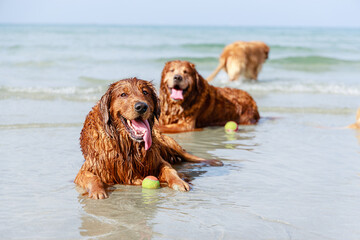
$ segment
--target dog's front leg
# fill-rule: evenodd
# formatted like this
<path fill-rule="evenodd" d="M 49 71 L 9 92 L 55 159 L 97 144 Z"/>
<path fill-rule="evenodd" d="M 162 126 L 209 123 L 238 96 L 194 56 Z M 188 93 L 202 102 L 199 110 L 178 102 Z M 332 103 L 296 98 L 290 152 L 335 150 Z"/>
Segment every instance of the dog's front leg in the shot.
<path fill-rule="evenodd" d="M 184 181 L 180 178 L 176 170 L 172 168 L 170 164 L 167 162 L 163 160 L 162 161 L 162 165 L 160 171 L 159 178 L 160 182 L 166 182 L 170 188 L 173 188 L 174 190 L 181 191 L 188 191 L 190 190 L 190 186 Z"/>
<path fill-rule="evenodd" d="M 183 152 L 183 159 L 186 161 L 196 163 L 200 163 L 207 164 L 211 166 L 223 166 L 224 164 L 223 165 L 222 161 L 215 159 L 204 159 L 193 155 L 186 152 Z"/>
<path fill-rule="evenodd" d="M 160 133 L 156 131 L 155 133 L 163 146 L 162 147 L 162 157 L 167 160 L 166 153 L 173 152 L 175 156 L 180 156 L 183 162 L 184 161 L 196 163 L 200 163 L 207 164 L 213 166 L 223 166 L 223 163 L 219 160 L 213 159 L 209 160 L 201 158 L 186 152 L 174 139 L 164 134 L 160 134 Z"/>
<path fill-rule="evenodd" d="M 74 182 L 85 189 L 88 193 L 90 198 L 97 199 L 103 199 L 108 198 L 108 195 L 105 189 L 105 184 L 101 181 L 100 177 L 88 171 L 86 171 L 80 170 L 77 176 L 76 177 Z"/>
<path fill-rule="evenodd" d="M 177 122 L 179 123 L 173 124 L 159 125 L 158 127 L 161 132 L 164 133 L 177 133 L 195 131 L 201 131 L 202 129 L 200 128 L 196 129 L 195 126 L 196 121 L 192 119 L 190 120 L 184 120 Z"/>

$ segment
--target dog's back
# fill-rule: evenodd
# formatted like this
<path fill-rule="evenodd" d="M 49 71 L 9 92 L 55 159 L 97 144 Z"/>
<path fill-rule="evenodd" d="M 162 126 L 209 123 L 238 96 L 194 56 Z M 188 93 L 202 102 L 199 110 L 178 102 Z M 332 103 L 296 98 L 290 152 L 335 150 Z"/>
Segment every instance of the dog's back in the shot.
<path fill-rule="evenodd" d="M 246 92 L 240 89 L 215 87 L 207 83 L 209 90 L 207 96 L 208 100 L 204 104 L 202 108 L 200 108 L 200 113 L 198 116 L 196 127 L 201 128 L 207 126 L 221 126 L 225 125 L 229 121 L 234 121 L 238 123 L 243 125 L 247 125 L 256 124 L 260 118 L 260 115 L 258 111 L 257 105 L 253 98 Z"/>

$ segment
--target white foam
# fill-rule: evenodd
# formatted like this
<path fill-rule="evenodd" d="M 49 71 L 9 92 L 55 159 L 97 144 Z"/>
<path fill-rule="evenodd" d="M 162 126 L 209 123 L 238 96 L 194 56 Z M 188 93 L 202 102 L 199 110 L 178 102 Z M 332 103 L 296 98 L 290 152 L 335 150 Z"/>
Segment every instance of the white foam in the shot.
<path fill-rule="evenodd" d="M 98 100 L 100 95 L 105 91 L 105 88 L 100 86 L 96 87 L 87 87 L 89 88 L 81 87 L 77 87 L 74 86 L 70 87 L 0 87 L 0 92 L 3 98 L 10 98 L 15 97 L 35 99 L 49 100 L 58 98 L 63 99 L 77 101 L 93 101 Z"/>
<path fill-rule="evenodd" d="M 220 80 L 222 87 L 228 86 L 229 87 L 240 88 L 246 91 L 252 92 L 281 93 L 297 93 L 320 94 L 328 94 L 345 95 L 360 96 L 360 85 L 347 85 L 339 83 L 313 83 L 309 82 L 303 83 L 297 83 L 285 81 L 281 81 L 261 82 L 261 80 L 257 82 L 238 81 L 229 83 L 228 80 L 224 80 Z"/>

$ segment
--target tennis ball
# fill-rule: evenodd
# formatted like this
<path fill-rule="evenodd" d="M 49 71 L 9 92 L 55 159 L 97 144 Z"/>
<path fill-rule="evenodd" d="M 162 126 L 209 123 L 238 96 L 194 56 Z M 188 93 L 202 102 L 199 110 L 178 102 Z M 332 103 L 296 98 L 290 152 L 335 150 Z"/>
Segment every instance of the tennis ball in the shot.
<path fill-rule="evenodd" d="M 238 130 L 238 126 L 236 122 L 232 121 L 228 121 L 225 125 L 225 131 L 228 132 L 234 132 Z"/>
<path fill-rule="evenodd" d="M 142 184 L 142 188 L 153 189 L 161 188 L 160 187 L 160 183 L 158 179 L 156 177 L 152 176 L 148 176 L 143 180 Z"/>

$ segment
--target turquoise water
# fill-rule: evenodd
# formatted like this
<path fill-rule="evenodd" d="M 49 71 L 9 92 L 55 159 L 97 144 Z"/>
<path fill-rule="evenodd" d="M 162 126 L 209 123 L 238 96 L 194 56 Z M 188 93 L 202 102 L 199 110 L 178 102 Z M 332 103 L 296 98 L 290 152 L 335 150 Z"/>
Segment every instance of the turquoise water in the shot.
<path fill-rule="evenodd" d="M 163 27 L 0 25 L 0 195 L 0 232 L 3 239 L 192 239 L 314 239 L 360 239 L 360 164 L 360 131 L 339 128 L 355 122 L 356 109 L 360 106 L 360 29 L 282 28 L 218 27 Z M 107 200 L 95 201 L 87 199 L 72 182 L 83 162 L 78 141 L 85 116 L 111 83 L 122 78 L 135 76 L 152 81 L 158 87 L 163 66 L 166 61 L 180 59 L 192 61 L 203 76 L 207 77 L 217 66 L 219 56 L 224 46 L 236 40 L 263 40 L 271 47 L 269 59 L 264 66 L 257 82 L 242 81 L 229 83 L 223 71 L 213 81 L 214 85 L 241 88 L 249 92 L 256 100 L 263 118 L 258 125 L 242 127 L 238 133 L 231 135 L 225 133 L 222 128 L 209 128 L 201 132 L 171 135 L 189 151 L 202 157 L 221 159 L 225 165 L 219 168 L 185 164 L 175 167 L 191 179 L 192 189 L 189 193 L 179 193 L 167 188 L 153 191 L 143 191 L 140 187 L 119 185 Z"/>

